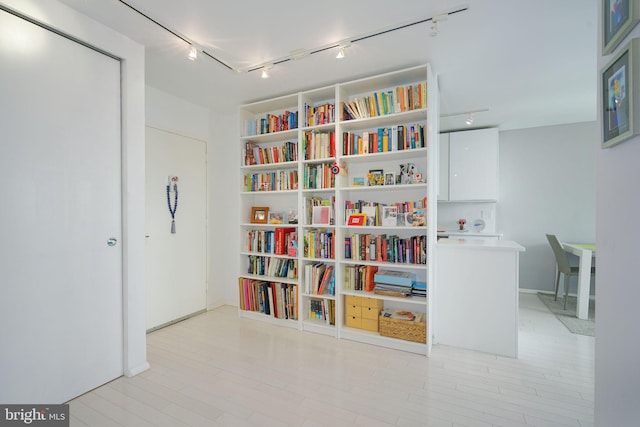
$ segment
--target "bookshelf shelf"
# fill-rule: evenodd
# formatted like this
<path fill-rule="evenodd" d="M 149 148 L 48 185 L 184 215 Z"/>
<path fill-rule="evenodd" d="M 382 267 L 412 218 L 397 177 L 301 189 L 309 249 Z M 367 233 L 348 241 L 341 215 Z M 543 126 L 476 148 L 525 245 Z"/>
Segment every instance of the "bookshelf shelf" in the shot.
<path fill-rule="evenodd" d="M 383 336 L 366 328 L 378 330 L 377 308 L 406 310 L 421 314 L 425 319 L 426 336 L 431 337 L 432 290 L 434 285 L 433 265 L 436 236 L 436 205 L 427 201 L 436 201 L 436 165 L 438 138 L 438 93 L 436 80 L 428 64 L 337 84 L 240 106 L 240 135 L 248 135 L 253 129 L 260 135 L 240 136 L 241 174 L 262 182 L 265 175 L 286 171 L 297 174 L 297 188 L 273 191 L 247 191 L 246 180 L 239 190 L 242 215 L 248 216 L 252 206 L 265 206 L 272 212 L 294 212 L 298 223 L 273 225 L 242 222 L 240 226 L 243 242 L 251 230 L 272 231 L 279 227 L 293 227 L 295 250 L 284 255 L 243 250 L 239 254 L 240 278 L 285 284 L 296 296 L 296 321 L 286 320 L 303 330 L 426 355 L 430 354 L 431 338 L 424 344 Z M 427 297 L 397 297 L 351 288 L 354 270 L 368 273 L 370 290 L 375 271 L 389 270 L 405 274 L 427 284 Z M 274 260 L 297 261 L 296 279 L 245 274 L 248 257 L 268 257 Z M 385 246 L 365 248 L 378 255 L 370 258 L 365 254 L 363 260 L 347 258 L 346 251 L 352 249 L 345 239 L 361 244 L 361 236 L 369 235 L 377 242 L 385 241 Z M 244 165 L 257 160 L 247 157 L 247 151 L 265 157 L 278 149 L 289 148 L 296 144 L 297 160 L 272 163 L 260 159 L 261 164 Z M 351 203 L 357 201 L 362 212 L 379 217 L 371 225 L 355 226 L 347 224 L 348 214 L 354 213 Z M 261 320 L 282 321 L 271 316 L 241 309 L 239 315 Z M 363 312 L 363 328 L 347 326 L 347 316 L 357 316 Z M 370 179 L 381 175 L 387 185 L 368 185 Z M 291 129 L 268 133 L 261 132 L 276 128 L 286 121 Z M 354 298 L 363 303 L 362 308 L 349 308 Z M 375 261 L 396 258 L 419 263 Z M 330 291 L 317 295 L 322 283 Z M 319 217 L 328 224 L 312 224 Z M 416 218 L 422 226 L 408 226 Z M 393 208 L 402 219 L 394 220 Z M 339 174 L 333 169 L 334 163 L 340 166 Z M 322 256 L 309 257 L 309 250 Z M 373 211 L 362 206 L 378 206 Z"/>

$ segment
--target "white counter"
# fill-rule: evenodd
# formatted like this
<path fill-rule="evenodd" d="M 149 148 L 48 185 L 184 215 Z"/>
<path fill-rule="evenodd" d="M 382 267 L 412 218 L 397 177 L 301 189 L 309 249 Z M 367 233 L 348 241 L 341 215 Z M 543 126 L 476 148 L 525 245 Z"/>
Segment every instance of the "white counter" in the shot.
<path fill-rule="evenodd" d="M 473 238 L 468 239 L 462 238 L 458 238 L 454 239 L 442 239 L 438 240 L 437 245 L 438 249 L 463 249 L 476 250 L 480 249 L 489 250 L 498 250 L 519 251 L 517 252 L 525 251 L 525 248 L 514 241 L 506 240 L 485 239 Z"/>
<path fill-rule="evenodd" d="M 501 233 L 490 232 L 478 231 L 460 231 L 458 230 L 448 231 L 438 231 L 437 234 L 438 237 L 448 237 L 459 238 L 472 237 L 476 238 L 478 237 L 482 238 L 495 239 L 501 239 L 504 235 Z"/>
<path fill-rule="evenodd" d="M 478 239 L 440 239 L 437 244 L 436 261 L 436 280 L 434 288 L 434 343 L 454 346 L 511 357 L 517 357 L 518 347 L 518 303 L 519 281 L 519 253 L 526 249 L 514 241 Z"/>

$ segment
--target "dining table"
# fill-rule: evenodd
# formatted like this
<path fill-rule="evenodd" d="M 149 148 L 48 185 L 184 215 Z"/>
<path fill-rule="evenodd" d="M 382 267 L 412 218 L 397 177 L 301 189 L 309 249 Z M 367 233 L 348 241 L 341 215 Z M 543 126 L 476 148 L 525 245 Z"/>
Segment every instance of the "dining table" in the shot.
<path fill-rule="evenodd" d="M 576 316 L 580 319 L 588 319 L 589 306 L 590 300 L 591 268 L 596 254 L 596 245 L 588 243 L 575 243 L 561 242 L 563 249 L 567 252 L 577 256 L 579 259 L 579 267 Z"/>

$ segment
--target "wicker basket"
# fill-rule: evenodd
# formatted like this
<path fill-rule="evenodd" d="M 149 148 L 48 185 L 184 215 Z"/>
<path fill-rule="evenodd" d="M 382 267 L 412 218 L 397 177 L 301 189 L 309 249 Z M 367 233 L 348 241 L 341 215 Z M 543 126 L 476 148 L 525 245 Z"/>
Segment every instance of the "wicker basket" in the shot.
<path fill-rule="evenodd" d="M 422 343 L 426 343 L 426 322 L 418 322 L 391 318 L 380 316 L 379 319 L 379 331 L 380 335 L 390 337 Z"/>

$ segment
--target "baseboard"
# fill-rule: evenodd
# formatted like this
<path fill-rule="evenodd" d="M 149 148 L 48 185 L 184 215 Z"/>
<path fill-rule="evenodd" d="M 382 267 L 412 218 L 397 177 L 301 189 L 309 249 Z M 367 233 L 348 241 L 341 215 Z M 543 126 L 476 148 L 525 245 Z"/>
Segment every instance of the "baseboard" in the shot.
<path fill-rule="evenodd" d="M 190 318 L 204 313 L 208 310 L 204 309 L 203 309 L 193 313 L 165 323 L 151 328 L 146 331 L 147 334 L 174 324 L 181 322 Z"/>
<path fill-rule="evenodd" d="M 518 293 L 529 294 L 536 294 L 540 293 L 543 294 L 554 295 L 554 291 L 543 290 L 520 288 Z M 595 295 L 590 295 L 590 300 L 593 301 L 595 300 Z M 576 297 L 577 297 L 577 294 L 573 293 L 569 293 L 569 296 Z"/>
<path fill-rule="evenodd" d="M 150 365 L 148 362 L 144 362 L 144 363 L 133 368 L 127 369 L 123 374 L 127 377 L 132 377 L 137 375 L 149 369 L 150 369 Z"/>

